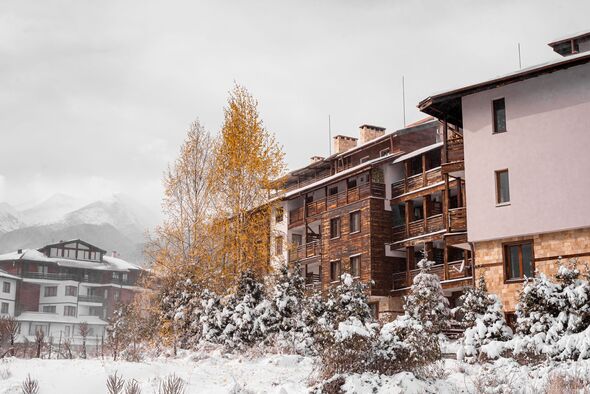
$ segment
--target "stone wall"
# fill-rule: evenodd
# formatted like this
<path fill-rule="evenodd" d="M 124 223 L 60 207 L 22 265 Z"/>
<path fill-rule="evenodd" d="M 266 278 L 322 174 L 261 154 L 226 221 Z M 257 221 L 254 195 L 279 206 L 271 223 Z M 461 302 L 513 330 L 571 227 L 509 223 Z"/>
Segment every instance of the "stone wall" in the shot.
<path fill-rule="evenodd" d="M 552 277 L 557 272 L 558 266 L 557 260 L 560 255 L 564 258 L 579 257 L 580 262 L 586 262 L 590 264 L 590 228 L 542 234 L 525 237 L 512 237 L 499 240 L 475 242 L 475 271 L 476 279 L 484 275 L 488 289 L 492 293 L 499 294 L 506 312 L 513 312 L 518 301 L 518 297 L 522 287 L 522 282 L 510 283 L 504 283 L 504 269 L 502 247 L 504 243 L 516 241 L 533 240 L 535 270 Z"/>

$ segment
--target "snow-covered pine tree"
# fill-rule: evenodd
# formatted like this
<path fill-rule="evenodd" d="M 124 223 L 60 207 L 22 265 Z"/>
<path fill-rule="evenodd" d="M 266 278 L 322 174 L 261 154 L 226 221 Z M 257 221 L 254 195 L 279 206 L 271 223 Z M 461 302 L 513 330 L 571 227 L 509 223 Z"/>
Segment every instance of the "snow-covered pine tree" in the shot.
<path fill-rule="evenodd" d="M 501 301 L 495 294 L 485 294 L 487 301 L 487 306 L 484 313 L 477 313 L 473 326 L 466 329 L 464 336 L 463 345 L 461 350 L 466 360 L 470 362 L 476 361 L 482 346 L 490 343 L 493 341 L 506 341 L 512 337 L 512 330 L 508 326 L 505 319 Z M 493 357 L 497 357 L 497 354 L 492 354 Z M 495 353 L 495 348 L 491 350 Z"/>
<path fill-rule="evenodd" d="M 272 310 L 270 303 L 264 298 L 264 289 L 262 283 L 257 280 L 251 269 L 248 269 L 241 274 L 238 283 L 236 293 L 229 298 L 221 314 L 221 317 L 223 330 L 221 336 L 224 344 L 231 348 L 239 348 L 251 345 L 262 340 L 275 324 L 270 311 Z"/>
<path fill-rule="evenodd" d="M 493 301 L 488 295 L 485 279 L 482 274 L 478 280 L 478 285 L 473 287 L 468 288 L 459 300 L 460 305 L 457 309 L 458 314 L 463 327 L 468 328 L 473 327 L 478 316 L 485 314 Z"/>
<path fill-rule="evenodd" d="M 410 294 L 406 297 L 404 308 L 406 314 L 421 323 L 427 332 L 435 333 L 439 333 L 444 329 L 448 327 L 451 316 L 448 299 L 444 296 L 438 275 L 430 273 L 431 266 L 435 263 L 424 258 L 417 264 L 421 271 L 414 279 L 413 283 L 410 290 Z"/>
<path fill-rule="evenodd" d="M 106 329 L 106 343 L 112 354 L 114 360 L 116 361 L 120 354 L 128 345 L 131 341 L 130 335 L 134 335 L 130 332 L 131 324 L 129 318 L 131 305 L 121 304 L 117 306 L 108 322 L 109 323 Z"/>
<path fill-rule="evenodd" d="M 322 316 L 318 319 L 315 338 L 317 347 L 322 361 L 322 374 L 327 378 L 339 373 L 363 373 L 372 360 L 372 342 L 374 338 L 377 326 L 371 313 L 366 292 L 367 286 L 358 281 L 354 281 L 350 274 L 346 273 L 341 276 L 341 283 L 334 288 L 330 289 Z"/>
<path fill-rule="evenodd" d="M 164 286 L 160 298 L 160 302 L 161 320 L 164 326 L 164 329 L 170 332 L 175 347 L 187 348 L 198 340 L 201 333 L 201 326 L 195 323 L 199 321 L 201 305 L 200 299 L 202 291 L 202 287 L 197 283 L 189 278 L 177 279 L 171 286 Z"/>
<path fill-rule="evenodd" d="M 221 343 L 221 335 L 224 328 L 222 317 L 222 312 L 223 308 L 220 297 L 212 291 L 205 289 L 201 295 L 201 311 L 199 319 L 202 334 L 201 339 L 208 342 L 215 343 Z"/>
<path fill-rule="evenodd" d="M 304 288 L 304 280 L 300 273 L 299 265 L 295 265 L 291 271 L 285 263 L 279 270 L 273 291 L 272 304 L 276 311 L 277 319 L 277 328 L 279 332 L 288 332 L 298 329 L 301 325 L 301 314 L 303 306 Z"/>
<path fill-rule="evenodd" d="M 516 307 L 517 323 L 517 332 L 525 336 L 540 336 L 540 341 L 544 343 L 546 334 L 551 327 L 555 324 L 555 319 L 566 306 L 561 296 L 561 285 L 553 282 L 542 273 L 537 276 L 525 282 L 523 289 L 519 296 L 519 301 Z"/>

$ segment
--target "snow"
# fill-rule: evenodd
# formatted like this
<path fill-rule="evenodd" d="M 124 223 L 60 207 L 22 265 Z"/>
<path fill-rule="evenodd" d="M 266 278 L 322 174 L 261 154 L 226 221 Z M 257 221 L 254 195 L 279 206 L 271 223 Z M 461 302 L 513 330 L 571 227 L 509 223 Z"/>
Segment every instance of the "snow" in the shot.
<path fill-rule="evenodd" d="M 15 318 L 19 321 L 24 321 L 45 322 L 64 323 L 77 324 L 84 321 L 91 325 L 107 325 L 107 322 L 103 321 L 103 320 L 96 316 L 87 316 L 81 315 L 77 317 L 69 316 L 63 316 L 61 315 L 43 312 L 24 312 Z"/>
<path fill-rule="evenodd" d="M 79 394 L 104 394 L 106 378 L 116 372 L 125 379 L 136 379 L 144 393 L 154 393 L 162 380 L 173 374 L 186 381 L 186 394 L 199 393 L 224 394 L 235 392 L 253 393 L 288 394 L 309 393 L 314 380 L 314 359 L 310 357 L 270 354 L 256 358 L 243 356 L 227 355 L 215 351 L 208 353 L 184 353 L 175 358 L 157 357 L 138 363 L 96 359 L 51 360 L 41 359 L 22 359 L 8 358 L 0 361 L 0 394 L 17 393 L 23 380 L 30 374 L 32 378 L 39 380 L 40 393 Z M 549 363 L 533 366 L 520 365 L 510 359 L 501 359 L 490 364 L 470 365 L 453 360 L 439 362 L 440 371 L 429 377 L 418 378 L 413 372 L 402 372 L 388 376 L 369 373 L 344 375 L 345 380 L 342 388 L 344 393 L 374 393 L 378 394 L 393 393 L 477 393 L 475 387 L 483 382 L 489 384 L 486 390 L 503 387 L 506 391 L 482 391 L 487 392 L 544 392 L 549 378 L 556 374 L 588 379 L 590 375 L 590 361 L 570 363 Z"/>
<path fill-rule="evenodd" d="M 20 385 L 29 373 L 33 379 L 38 379 L 41 393 L 77 394 L 103 394 L 107 391 L 105 384 L 107 377 L 116 371 L 126 379 L 137 379 L 143 393 L 156 393 L 160 381 L 170 375 L 174 374 L 187 382 L 186 393 L 228 393 L 239 388 L 256 392 L 284 394 L 308 393 L 307 380 L 312 370 L 312 360 L 298 356 L 286 355 L 272 355 L 253 360 L 241 357 L 227 357 L 217 354 L 198 360 L 193 360 L 194 354 L 188 354 L 184 357 L 173 359 L 159 358 L 139 363 L 95 359 L 53 360 L 32 359 L 28 360 L 9 358 L 0 363 L 0 370 L 8 369 L 11 376 L 4 380 L 0 380 L 0 394 L 20 392 Z"/>

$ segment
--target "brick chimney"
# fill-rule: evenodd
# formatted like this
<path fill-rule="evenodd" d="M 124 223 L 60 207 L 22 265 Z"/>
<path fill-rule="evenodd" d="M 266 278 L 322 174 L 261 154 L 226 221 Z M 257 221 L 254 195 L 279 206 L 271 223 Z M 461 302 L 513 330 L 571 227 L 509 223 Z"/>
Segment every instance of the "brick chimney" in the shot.
<path fill-rule="evenodd" d="M 357 146 L 357 138 L 340 135 L 336 135 L 338 136 L 333 137 L 332 145 L 332 149 L 335 154 L 341 153 L 349 150 Z"/>
<path fill-rule="evenodd" d="M 311 163 L 314 163 L 324 160 L 324 157 L 318 156 L 312 156 L 310 160 L 311 160 Z"/>
<path fill-rule="evenodd" d="M 360 143 L 361 145 L 367 142 L 380 137 L 385 134 L 385 128 L 371 125 L 364 124 L 360 126 Z"/>

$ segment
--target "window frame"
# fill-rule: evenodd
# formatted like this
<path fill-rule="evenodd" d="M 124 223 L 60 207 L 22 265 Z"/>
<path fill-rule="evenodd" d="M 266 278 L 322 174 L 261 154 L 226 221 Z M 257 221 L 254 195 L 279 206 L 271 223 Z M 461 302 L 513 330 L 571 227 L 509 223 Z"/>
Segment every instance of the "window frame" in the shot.
<path fill-rule="evenodd" d="M 495 182 L 496 196 L 495 200 L 496 206 L 505 206 L 511 204 L 510 187 L 510 174 L 508 168 L 505 168 L 500 170 L 495 170 L 494 174 L 495 178 Z M 499 200 L 501 200 L 501 187 L 500 174 L 505 173 L 507 174 L 507 186 L 508 188 L 507 192 L 508 196 L 508 200 L 503 202 Z"/>
<path fill-rule="evenodd" d="M 55 313 L 57 312 L 56 307 L 56 305 L 43 305 L 42 308 L 42 312 L 45 313 Z M 49 311 L 45 310 L 46 308 L 48 309 L 52 309 Z"/>
<path fill-rule="evenodd" d="M 275 239 L 275 256 L 282 256 L 283 254 L 283 246 L 284 240 L 283 236 L 276 236 Z"/>
<path fill-rule="evenodd" d="M 342 223 L 340 215 L 336 217 L 330 218 L 330 239 L 337 239 L 341 237 L 341 226 L 342 228 L 341 221 Z M 333 221 L 337 221 L 338 225 L 337 230 L 337 235 L 335 236 L 333 236 L 333 228 L 332 223 Z"/>
<path fill-rule="evenodd" d="M 56 297 L 57 295 L 57 286 L 45 286 L 44 289 L 44 297 Z M 55 294 L 47 294 L 52 292 L 47 291 L 50 289 L 55 289 L 53 293 Z"/>
<path fill-rule="evenodd" d="M 507 125 L 507 121 L 506 102 L 505 97 L 498 97 L 500 98 L 493 99 L 491 105 L 492 103 L 492 117 L 493 125 L 492 123 L 493 134 L 500 134 L 504 133 L 508 131 Z M 500 131 L 497 127 L 497 112 L 495 103 L 499 102 L 502 101 L 504 106 L 504 129 Z"/>
<path fill-rule="evenodd" d="M 533 239 L 526 239 L 524 240 L 508 242 L 502 244 L 502 260 L 504 279 L 504 283 L 517 283 L 524 282 L 524 269 L 522 255 L 522 246 L 525 244 L 531 244 L 531 271 L 534 278 L 535 274 L 535 264 L 534 243 Z M 519 246 L 519 251 L 518 255 L 519 257 L 519 269 L 522 277 L 512 278 L 509 274 L 509 259 L 510 255 L 511 254 L 507 253 L 509 247 Z"/>
<path fill-rule="evenodd" d="M 3 281 L 3 293 L 10 293 L 11 291 L 11 282 L 5 281 Z"/>
<path fill-rule="evenodd" d="M 76 317 L 77 315 L 77 310 L 76 306 L 69 305 L 65 305 L 64 308 L 64 316 L 71 316 Z M 71 314 L 65 311 L 73 311 L 73 314 Z"/>
<path fill-rule="evenodd" d="M 350 275 L 354 278 L 359 278 L 361 277 L 361 273 L 362 261 L 361 254 L 357 254 L 349 256 L 350 268 Z M 358 275 L 355 275 L 353 267 L 354 267 L 353 260 L 354 259 L 358 259 Z"/>
<path fill-rule="evenodd" d="M 9 314 L 10 312 L 10 304 L 7 302 L 1 302 L 0 309 L 0 313 L 3 314 Z M 6 310 L 6 311 L 4 310 L 5 308 Z"/>
<path fill-rule="evenodd" d="M 70 285 L 66 285 L 65 288 L 65 296 L 69 296 L 76 297 L 78 296 L 78 288 L 75 286 Z"/>
<path fill-rule="evenodd" d="M 360 208 L 359 210 L 356 210 L 349 213 L 349 234 L 353 234 L 360 233 L 362 228 L 362 224 L 361 222 L 362 216 Z M 353 215 L 357 215 L 358 213 L 358 229 L 354 230 L 353 229 Z"/>
<path fill-rule="evenodd" d="M 340 258 L 335 260 L 331 260 L 330 263 L 330 282 L 333 283 L 339 282 L 342 274 L 342 266 Z M 332 268 L 334 264 L 336 264 L 338 268 L 338 272 L 335 279 L 333 276 L 333 268 Z"/>
<path fill-rule="evenodd" d="M 275 223 L 282 223 L 284 219 L 284 208 L 282 207 L 278 207 L 275 211 Z"/>

